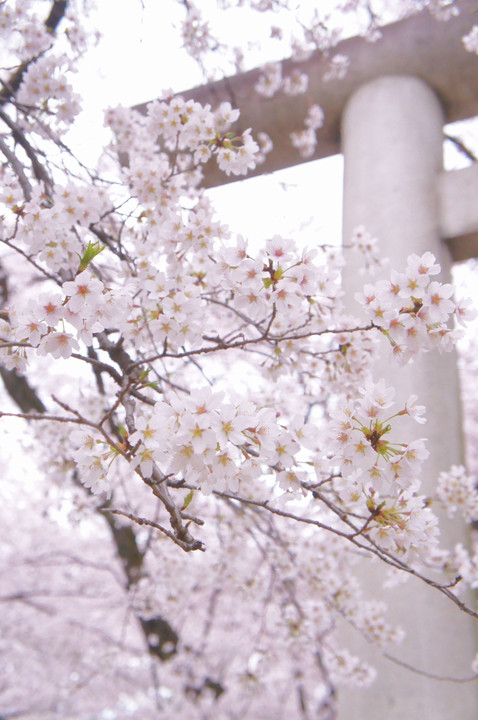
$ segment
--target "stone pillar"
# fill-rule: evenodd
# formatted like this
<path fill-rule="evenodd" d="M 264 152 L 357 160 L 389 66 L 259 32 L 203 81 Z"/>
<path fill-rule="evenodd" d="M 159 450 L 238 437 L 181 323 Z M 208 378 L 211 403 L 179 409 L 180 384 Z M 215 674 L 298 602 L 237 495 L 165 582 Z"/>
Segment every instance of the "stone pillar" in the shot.
<path fill-rule="evenodd" d="M 449 281 L 450 260 L 439 230 L 439 175 L 442 169 L 442 139 L 443 113 L 437 97 L 425 83 L 416 77 L 386 76 L 372 81 L 358 89 L 348 102 L 342 118 L 342 145 L 345 161 L 344 196 L 344 243 L 349 239 L 355 226 L 362 225 L 378 239 L 384 255 L 391 258 L 391 267 L 402 270 L 409 253 L 433 252 L 442 266 L 441 281 Z M 389 618 L 406 629 L 407 637 L 401 646 L 389 648 L 391 654 L 427 673 L 449 677 L 470 677 L 470 662 L 476 653 L 476 623 L 445 598 L 415 579 L 391 591 L 380 592 L 378 574 L 364 566 L 362 576 L 365 592 L 380 595 L 390 607 Z M 476 681 L 462 684 L 433 680 L 393 663 L 357 639 L 354 649 L 378 668 L 378 680 L 366 691 L 343 689 L 339 695 L 339 720 L 414 720 L 418 718 L 478 720 L 478 689 Z M 437 475 L 452 464 L 463 462 L 459 394 L 455 355 L 430 353 L 406 368 L 395 366 L 389 358 L 383 361 L 384 353 L 373 369 L 376 379 L 383 377 L 397 388 L 397 401 L 404 401 L 412 392 L 419 396 L 418 402 L 427 406 L 427 424 L 403 423 L 406 440 L 426 436 L 431 456 L 424 469 L 423 492 L 432 496 Z M 365 283 L 352 266 L 344 270 L 344 286 L 351 295 Z M 465 532 L 445 525 L 441 543 L 447 548 L 465 539 Z M 351 301 L 349 307 L 358 315 L 361 309 Z"/>

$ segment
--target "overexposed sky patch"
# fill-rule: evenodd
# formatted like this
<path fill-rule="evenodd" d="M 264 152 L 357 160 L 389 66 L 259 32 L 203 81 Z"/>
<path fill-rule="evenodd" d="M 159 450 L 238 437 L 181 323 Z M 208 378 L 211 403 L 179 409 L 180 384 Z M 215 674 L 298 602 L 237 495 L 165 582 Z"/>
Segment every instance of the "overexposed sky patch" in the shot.
<path fill-rule="evenodd" d="M 234 230 L 243 234 L 252 241 L 259 243 L 276 234 L 285 237 L 293 237 L 300 246 L 312 247 L 319 244 L 340 244 L 342 228 L 342 199 L 343 159 L 341 155 L 303 164 L 241 182 L 227 185 L 208 191 L 221 218 L 225 218 Z"/>

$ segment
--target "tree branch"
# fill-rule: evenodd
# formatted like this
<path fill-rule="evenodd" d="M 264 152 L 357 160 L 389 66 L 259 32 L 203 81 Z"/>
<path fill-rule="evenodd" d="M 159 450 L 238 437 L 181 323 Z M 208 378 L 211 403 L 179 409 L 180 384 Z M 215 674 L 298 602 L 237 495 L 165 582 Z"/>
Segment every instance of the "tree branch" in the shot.
<path fill-rule="evenodd" d="M 464 155 L 473 162 L 478 162 L 478 158 L 471 149 L 466 146 L 460 139 L 450 135 L 445 134 L 444 138 L 449 141 Z"/>
<path fill-rule="evenodd" d="M 53 4 L 50 10 L 49 16 L 45 22 L 45 25 L 53 34 L 56 30 L 58 25 L 62 19 L 65 14 L 68 4 L 68 0 L 54 0 Z"/>

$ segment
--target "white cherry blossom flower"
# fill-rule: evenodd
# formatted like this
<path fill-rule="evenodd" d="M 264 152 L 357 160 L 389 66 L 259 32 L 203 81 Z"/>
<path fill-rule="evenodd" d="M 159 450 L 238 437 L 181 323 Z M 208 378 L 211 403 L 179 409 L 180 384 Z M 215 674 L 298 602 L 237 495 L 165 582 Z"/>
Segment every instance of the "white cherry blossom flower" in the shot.
<path fill-rule="evenodd" d="M 100 304 L 104 287 L 102 282 L 93 276 L 89 270 L 85 270 L 77 275 L 74 281 L 68 281 L 63 283 L 62 288 L 68 298 L 68 307 L 71 312 L 76 313 L 81 313 L 85 311 L 85 305 L 91 313 Z"/>
<path fill-rule="evenodd" d="M 59 331 L 55 331 L 43 336 L 37 349 L 38 354 L 41 355 L 51 354 L 56 359 L 61 357 L 66 359 L 71 356 L 72 353 L 80 349 L 78 342 L 71 334 Z"/>

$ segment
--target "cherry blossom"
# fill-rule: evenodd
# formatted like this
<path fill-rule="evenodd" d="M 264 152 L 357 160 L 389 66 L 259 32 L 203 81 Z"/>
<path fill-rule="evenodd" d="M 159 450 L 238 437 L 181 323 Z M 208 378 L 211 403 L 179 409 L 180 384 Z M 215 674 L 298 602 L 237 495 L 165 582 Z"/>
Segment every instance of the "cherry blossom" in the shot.
<path fill-rule="evenodd" d="M 418 395 L 403 398 L 372 370 L 372 362 L 386 344 L 397 375 L 421 353 L 454 349 L 459 335 L 452 322 L 465 327 L 474 314 L 471 301 L 456 299 L 453 285 L 439 281 L 440 267 L 432 253 L 414 254 L 376 282 L 371 273 L 386 264 L 379 242 L 362 226 L 350 238 L 365 275 L 353 318 L 345 308 L 340 275 L 346 261 L 341 249 L 313 242 L 301 248 L 292 233 L 268 235 L 259 246 L 223 224 L 201 183 L 209 161 L 232 180 L 253 171 L 273 147 L 269 136 L 243 123 L 234 97 L 216 107 L 165 90 L 141 112 L 122 107 L 106 109 L 105 124 L 113 136 L 97 168 L 89 168 L 67 143 L 82 103 L 75 91 L 75 70 L 82 53 L 92 46 L 90 21 L 81 4 L 53 3 L 59 25 L 46 26 L 41 2 L 1 2 L 0 32 L 2 39 L 0 238 L 0 370 L 5 390 L 1 406 L 2 464 L 2 639 L 7 657 L 1 704 L 5 715 L 124 718 L 291 717 L 335 713 L 336 686 L 364 687 L 374 681 L 376 670 L 348 649 L 339 627 L 343 623 L 382 653 L 401 642 L 403 634 L 362 574 L 358 558 L 375 558 L 380 578 L 391 584 L 386 565 L 400 576 L 411 575 L 453 603 L 478 585 L 478 548 L 440 547 L 438 511 L 476 521 L 477 497 L 473 474 L 460 467 L 443 468 L 434 491 L 426 494 L 420 482 L 429 451 L 421 434 L 426 412 Z M 325 54 L 327 80 L 341 82 L 349 62 L 333 49 L 362 3 L 341 3 L 337 22 L 317 8 L 300 7 L 293 29 L 288 3 L 221 1 L 216 11 L 274 14 L 270 43 L 287 43 L 294 51 L 292 63 L 268 62 L 257 75 L 256 91 L 269 99 L 280 91 L 304 104 L 304 123 L 289 140 L 302 155 L 313 156 L 325 117 L 318 98 L 309 98 L 303 62 L 315 49 Z M 185 48 L 208 78 L 241 66 L 254 42 L 229 50 L 215 38 L 215 26 L 190 2 L 178 4 L 178 30 Z M 358 19 L 361 35 L 372 41 L 380 35 L 381 18 Z M 451 15 L 452 8 L 432 4 L 438 17 Z M 475 613 L 468 599 L 455 610 Z"/>
<path fill-rule="evenodd" d="M 74 350 L 79 350 L 79 345 L 75 338 L 69 333 L 58 331 L 54 331 L 44 336 L 41 341 L 37 350 L 38 354 L 50 354 L 57 359 L 61 357 L 66 358 L 70 357 Z"/>
<path fill-rule="evenodd" d="M 282 87 L 282 70 L 280 64 L 274 63 L 268 63 L 263 68 L 263 72 L 260 76 L 258 81 L 255 86 L 255 89 L 257 93 L 265 97 L 271 97 Z"/>
<path fill-rule="evenodd" d="M 478 55 L 478 25 L 474 25 L 468 34 L 463 37 L 463 44 L 465 48 L 468 52 L 477 53 Z"/>
<path fill-rule="evenodd" d="M 438 499 L 443 505 L 447 513 L 451 517 L 459 510 L 467 522 L 475 521 L 478 516 L 478 494 L 474 478 L 467 475 L 466 470 L 463 466 L 453 466 L 446 472 L 442 472 L 438 477 L 436 494 Z"/>

